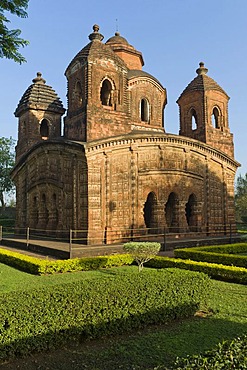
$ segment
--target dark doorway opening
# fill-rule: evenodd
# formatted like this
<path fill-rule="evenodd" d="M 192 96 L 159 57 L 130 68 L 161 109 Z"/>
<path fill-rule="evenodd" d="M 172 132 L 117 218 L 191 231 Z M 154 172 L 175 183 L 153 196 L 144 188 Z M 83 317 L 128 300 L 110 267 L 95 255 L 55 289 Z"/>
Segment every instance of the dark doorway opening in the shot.
<path fill-rule="evenodd" d="M 178 219 L 179 221 L 178 214 L 178 199 L 177 195 L 173 192 L 169 194 L 168 200 L 165 206 L 165 215 L 167 226 L 169 230 L 169 232 L 179 232 L 179 224 Z"/>
<path fill-rule="evenodd" d="M 197 231 L 197 226 L 196 207 L 197 204 L 196 197 L 193 193 L 189 197 L 188 201 L 185 208 L 187 224 L 188 224 L 190 231 Z"/>
<path fill-rule="evenodd" d="M 157 222 L 155 218 L 155 212 L 157 204 L 157 201 L 155 193 L 151 192 L 150 192 L 144 205 L 144 218 L 145 224 L 148 229 L 149 234 L 150 233 L 154 233 L 157 228 Z"/>

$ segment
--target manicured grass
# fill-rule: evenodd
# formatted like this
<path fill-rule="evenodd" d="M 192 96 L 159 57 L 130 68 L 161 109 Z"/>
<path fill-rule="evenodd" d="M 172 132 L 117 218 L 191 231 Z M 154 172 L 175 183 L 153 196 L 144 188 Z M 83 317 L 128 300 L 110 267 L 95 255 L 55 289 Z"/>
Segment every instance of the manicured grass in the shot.
<path fill-rule="evenodd" d="M 102 270 L 87 271 L 83 272 L 78 272 L 41 276 L 29 274 L 18 270 L 14 268 L 4 264 L 0 264 L 0 293 L 5 292 L 17 290 L 23 290 L 38 287 L 57 284 L 61 282 L 61 284 L 64 283 L 76 281 L 82 279 L 91 279 L 97 276 L 102 275 Z M 105 272 L 113 274 L 117 269 L 105 270 Z M 137 271 L 137 265 L 129 268 L 135 268 Z M 123 272 L 125 268 L 129 267 L 122 267 Z"/>
<path fill-rule="evenodd" d="M 205 315 L 202 311 L 199 316 L 182 321 L 160 326 L 151 326 L 143 330 L 127 333 L 121 336 L 117 336 L 76 344 L 71 343 L 64 349 L 38 356 L 41 366 L 46 367 L 63 369 L 74 368 L 87 368 L 92 370 L 141 369 L 153 369 L 161 365 L 166 365 L 168 369 L 172 369 L 172 363 L 177 356 L 184 357 L 188 355 L 197 354 L 212 348 L 223 340 L 230 339 L 247 332 L 247 286 L 213 281 L 213 286 L 205 308 Z M 7 266 L 0 264 L 0 287 L 1 291 L 32 288 L 32 286 L 62 283 L 68 281 L 92 278 L 99 274 L 105 273 L 114 275 L 120 273 L 138 267 L 124 267 L 100 271 L 94 271 L 43 276 L 35 276 L 24 273 Z M 70 367 L 77 362 L 79 367 Z"/>
<path fill-rule="evenodd" d="M 153 369 L 160 365 L 166 365 L 168 369 L 172 369 L 172 363 L 177 356 L 184 357 L 188 355 L 197 354 L 213 347 L 218 343 L 226 339 L 230 339 L 247 332 L 247 287 L 245 286 L 215 281 L 208 301 L 208 306 L 212 311 L 207 317 L 198 317 L 180 322 L 172 323 L 158 327 L 150 327 L 146 330 L 131 334 L 124 337 L 112 338 L 102 342 L 94 343 L 95 348 L 88 346 L 85 350 L 84 346 L 76 347 L 82 362 L 90 369 L 107 369 L 111 370 L 120 369 Z"/>

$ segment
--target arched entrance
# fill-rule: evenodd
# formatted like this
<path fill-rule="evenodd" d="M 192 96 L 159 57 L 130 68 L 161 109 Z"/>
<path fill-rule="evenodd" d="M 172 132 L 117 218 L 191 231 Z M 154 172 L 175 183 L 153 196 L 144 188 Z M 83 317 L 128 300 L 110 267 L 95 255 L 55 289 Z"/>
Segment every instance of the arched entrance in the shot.
<path fill-rule="evenodd" d="M 189 197 L 185 207 L 186 218 L 190 231 L 197 231 L 197 221 L 196 210 L 197 202 L 195 194 L 192 193 Z"/>
<path fill-rule="evenodd" d="M 154 192 L 150 192 L 144 205 L 144 218 L 145 224 L 148 229 L 149 234 L 150 233 L 154 233 L 158 226 L 157 224 L 156 215 L 157 201 L 156 196 Z"/>
<path fill-rule="evenodd" d="M 178 205 L 178 196 L 173 192 L 169 194 L 168 200 L 165 206 L 165 213 L 166 223 L 169 230 L 169 232 L 179 232 L 179 224 Z"/>

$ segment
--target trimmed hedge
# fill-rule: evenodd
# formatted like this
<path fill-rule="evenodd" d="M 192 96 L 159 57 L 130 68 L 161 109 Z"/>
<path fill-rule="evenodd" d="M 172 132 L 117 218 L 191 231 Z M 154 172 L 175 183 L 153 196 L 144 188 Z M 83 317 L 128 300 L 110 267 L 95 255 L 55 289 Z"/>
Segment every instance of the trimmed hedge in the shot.
<path fill-rule="evenodd" d="M 97 278 L 39 289 L 34 289 L 21 292 L 13 292 L 0 295 L 0 360 L 6 359 L 10 357 L 27 354 L 31 351 L 47 350 L 58 346 L 67 341 L 98 337 L 106 334 L 117 333 L 149 324 L 164 322 L 179 318 L 191 316 L 197 310 L 209 291 L 210 287 L 210 280 L 207 275 L 193 272 L 174 269 L 158 270 L 145 269 L 141 274 L 136 271 L 115 275 L 102 270 L 102 276 Z"/>
<path fill-rule="evenodd" d="M 66 260 L 59 260 L 55 261 L 40 259 L 25 255 L 20 253 L 9 251 L 5 249 L 0 249 L 0 262 L 16 268 L 25 272 L 38 275 L 59 273 L 81 271 L 96 270 L 102 268 L 115 267 L 125 265 L 131 265 L 135 259 L 129 255 L 120 255 L 104 256 L 87 258 L 85 257 L 81 258 L 77 258 Z"/>
<path fill-rule="evenodd" d="M 49 260 L 43 260 L 3 249 L 0 249 L 0 262 L 4 263 L 26 272 L 39 275 L 59 273 L 81 271 L 98 270 L 96 269 L 105 268 L 116 267 L 124 265 L 130 265 L 134 263 L 134 258 L 128 254 L 121 255 L 103 256 L 87 258 L 87 257 L 64 260 L 51 261 Z M 177 258 L 161 257 L 157 256 L 146 263 L 146 267 L 152 267 L 158 269 L 170 267 L 195 271 L 203 272 L 215 279 L 243 284 L 247 284 L 247 269 L 238 267 L 187 260 Z"/>
<path fill-rule="evenodd" d="M 188 370 L 194 369 L 195 370 L 206 370 L 210 369 L 217 370 L 229 370 L 236 369 L 238 370 L 247 369 L 247 335 L 236 338 L 231 341 L 225 341 L 217 345 L 215 349 L 205 352 L 205 354 L 194 355 L 181 359 L 178 358 L 173 365 L 172 369 L 177 370 L 187 369 Z M 161 366 L 157 369 L 168 369 Z"/>
<path fill-rule="evenodd" d="M 247 253 L 247 243 L 239 243 L 237 244 L 232 244 L 219 246 L 203 247 L 197 247 L 177 249 L 173 250 L 176 257 L 184 259 L 191 259 L 197 261 L 222 264 L 232 266 L 230 265 L 247 268 L 247 256 L 240 256 L 235 254 L 240 253 Z"/>
<path fill-rule="evenodd" d="M 203 262 L 199 262 L 190 260 L 185 260 L 177 258 L 161 257 L 157 256 L 146 264 L 146 266 L 159 269 L 164 268 L 171 267 L 175 267 L 181 269 L 203 272 L 213 278 L 219 280 L 243 284 L 247 284 L 247 269 L 239 267 L 222 265 L 220 264 L 215 264 Z"/>

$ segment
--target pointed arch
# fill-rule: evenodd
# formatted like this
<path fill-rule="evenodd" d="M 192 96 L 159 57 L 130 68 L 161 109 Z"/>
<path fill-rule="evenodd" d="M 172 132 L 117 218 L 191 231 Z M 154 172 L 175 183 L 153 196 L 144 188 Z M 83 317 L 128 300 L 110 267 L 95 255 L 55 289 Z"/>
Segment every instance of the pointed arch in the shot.
<path fill-rule="evenodd" d="M 190 111 L 191 121 L 191 128 L 192 130 L 196 130 L 198 127 L 198 123 L 197 114 L 194 108 L 193 107 Z"/>
<path fill-rule="evenodd" d="M 214 107 L 213 109 L 211 119 L 212 117 L 212 124 L 214 128 L 219 129 L 220 129 L 220 114 L 221 116 L 220 111 L 218 107 Z"/>

